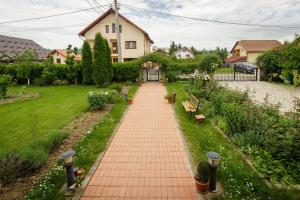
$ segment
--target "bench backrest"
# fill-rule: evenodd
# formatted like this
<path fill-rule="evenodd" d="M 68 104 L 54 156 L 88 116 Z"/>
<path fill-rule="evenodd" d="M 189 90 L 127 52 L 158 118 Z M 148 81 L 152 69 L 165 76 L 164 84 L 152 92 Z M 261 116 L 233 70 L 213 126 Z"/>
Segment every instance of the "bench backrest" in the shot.
<path fill-rule="evenodd" d="M 197 110 L 199 106 L 200 101 L 193 95 L 191 95 L 190 100 L 189 100 L 191 105 Z"/>

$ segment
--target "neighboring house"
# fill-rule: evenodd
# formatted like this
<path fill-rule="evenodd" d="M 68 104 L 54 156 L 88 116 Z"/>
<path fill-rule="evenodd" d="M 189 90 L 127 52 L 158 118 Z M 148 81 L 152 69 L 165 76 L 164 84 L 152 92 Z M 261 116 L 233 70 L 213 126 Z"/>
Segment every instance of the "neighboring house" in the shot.
<path fill-rule="evenodd" d="M 42 61 L 46 59 L 49 52 L 49 50 L 47 50 L 32 40 L 7 36 L 1 35 L 0 36 L 0 62 L 5 63 L 13 63 L 16 59 L 18 55 L 22 55 L 25 51 L 32 51 L 36 53 L 37 57 L 36 61 Z"/>
<path fill-rule="evenodd" d="M 180 49 L 178 49 L 175 53 L 174 51 L 174 55 L 179 59 L 192 58 L 194 57 L 194 56 L 190 49 L 186 48 L 188 47 L 184 47 Z"/>
<path fill-rule="evenodd" d="M 258 57 L 265 52 L 281 45 L 280 41 L 274 40 L 242 40 L 237 42 L 236 42 L 230 53 L 232 53 L 230 57 L 225 59 L 226 62 L 237 62 L 244 61 L 255 64 Z"/>
<path fill-rule="evenodd" d="M 168 55 L 169 51 L 169 48 L 165 47 L 161 47 L 153 46 L 152 48 L 152 52 L 167 53 Z"/>
<path fill-rule="evenodd" d="M 150 48 L 153 43 L 147 32 L 146 32 L 121 14 L 119 14 L 119 19 L 121 40 L 122 60 L 127 61 L 146 55 L 145 54 L 150 52 Z M 87 40 L 93 49 L 95 35 L 99 32 L 101 33 L 103 37 L 107 39 L 112 50 L 112 61 L 117 63 L 118 59 L 118 55 L 117 40 L 115 22 L 115 11 L 111 8 L 93 22 L 78 34 L 83 37 Z"/>
<path fill-rule="evenodd" d="M 164 54 L 168 54 L 168 52 L 167 52 L 163 49 L 159 49 L 161 48 L 158 49 L 152 52 L 157 53 Z"/>
<path fill-rule="evenodd" d="M 67 56 L 67 50 L 63 49 L 55 49 L 51 51 L 48 55 L 48 57 L 52 57 L 53 59 L 53 63 L 56 64 L 65 64 L 66 62 L 65 63 Z M 81 55 L 75 55 L 73 52 L 74 57 L 74 61 L 76 62 L 80 62 L 82 60 Z"/>

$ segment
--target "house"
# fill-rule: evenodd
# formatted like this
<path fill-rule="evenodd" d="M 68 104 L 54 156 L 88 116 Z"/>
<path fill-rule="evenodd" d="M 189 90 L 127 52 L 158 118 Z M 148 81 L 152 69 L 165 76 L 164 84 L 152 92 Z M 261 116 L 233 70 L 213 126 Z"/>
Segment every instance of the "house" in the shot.
<path fill-rule="evenodd" d="M 143 56 L 151 51 L 150 49 L 153 42 L 147 32 L 146 32 L 127 18 L 120 14 L 119 15 L 119 25 L 121 40 L 122 61 L 129 61 L 136 58 Z M 96 33 L 100 32 L 103 37 L 107 39 L 112 50 L 112 62 L 118 62 L 118 56 L 117 39 L 115 23 L 115 11 L 111 8 L 80 32 L 79 35 L 85 38 L 89 43 L 92 48 L 94 44 L 94 40 Z"/>
<path fill-rule="evenodd" d="M 243 61 L 255 64 L 258 57 L 265 52 L 279 46 L 282 46 L 280 42 L 276 40 L 243 40 L 236 42 L 230 53 L 231 53 L 231 56 L 225 59 L 226 62 L 238 62 Z"/>
<path fill-rule="evenodd" d="M 65 64 L 66 62 L 67 54 L 67 50 L 63 49 L 55 49 L 51 51 L 48 55 L 48 57 L 52 57 L 53 59 L 53 63 L 56 64 Z M 82 59 L 81 55 L 75 55 L 73 52 L 74 57 L 74 61 L 76 62 L 80 62 Z"/>
<path fill-rule="evenodd" d="M 168 54 L 169 52 L 169 48 L 165 47 L 161 47 L 153 46 L 152 48 L 152 52 L 164 53 Z"/>
<path fill-rule="evenodd" d="M 36 53 L 37 57 L 36 56 L 36 61 L 42 61 L 46 59 L 49 52 L 50 51 L 46 49 L 41 46 L 32 40 L 20 38 L 12 37 L 8 36 L 0 35 L 0 62 L 3 63 L 13 63 L 16 59 L 18 55 L 22 55 L 24 52 L 28 51 L 32 51 Z"/>
<path fill-rule="evenodd" d="M 175 58 L 182 59 L 189 58 L 193 58 L 194 56 L 191 50 L 186 47 L 182 47 L 184 48 L 181 48 L 174 52 L 174 55 L 177 57 Z"/>

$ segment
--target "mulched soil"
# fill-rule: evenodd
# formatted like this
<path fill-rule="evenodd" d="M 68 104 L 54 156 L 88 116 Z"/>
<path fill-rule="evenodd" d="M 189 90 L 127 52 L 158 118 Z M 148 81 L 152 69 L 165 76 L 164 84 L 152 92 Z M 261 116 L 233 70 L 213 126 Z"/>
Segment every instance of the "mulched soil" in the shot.
<path fill-rule="evenodd" d="M 27 100 L 34 99 L 40 96 L 38 93 L 25 93 L 20 96 L 14 96 L 16 95 L 6 97 L 5 99 L 1 99 L 0 101 L 0 105 L 3 104 L 13 103 L 17 101 L 23 101 Z"/>
<path fill-rule="evenodd" d="M 59 158 L 62 152 L 69 150 L 81 139 L 82 139 L 93 126 L 103 118 L 105 114 L 109 112 L 113 105 L 107 105 L 105 109 L 101 111 L 91 112 L 87 112 L 83 113 L 69 124 L 62 128 L 63 132 L 64 131 L 70 132 L 68 138 L 63 142 L 61 146 L 50 153 L 48 159 L 47 163 L 38 170 L 34 172 L 28 176 L 23 178 L 19 178 L 16 182 L 2 188 L 2 190 L 0 185 L 0 199 L 11 200 L 21 199 L 26 193 L 32 187 L 39 183 L 40 181 L 46 174 L 50 169 L 54 167 L 55 164 Z"/>

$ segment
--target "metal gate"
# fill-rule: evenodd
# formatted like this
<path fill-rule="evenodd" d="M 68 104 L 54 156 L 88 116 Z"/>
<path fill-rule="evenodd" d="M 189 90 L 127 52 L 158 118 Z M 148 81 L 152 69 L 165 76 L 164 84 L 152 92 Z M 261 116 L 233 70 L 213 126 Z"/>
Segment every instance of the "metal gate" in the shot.
<path fill-rule="evenodd" d="M 252 71 L 238 71 L 233 67 L 223 67 L 221 68 L 217 68 L 215 72 L 214 71 L 213 79 L 217 81 L 257 81 L 258 75 L 258 69 L 256 69 Z"/>
<path fill-rule="evenodd" d="M 158 81 L 159 79 L 159 70 L 157 69 L 148 69 L 147 72 L 147 80 L 150 81 Z"/>

